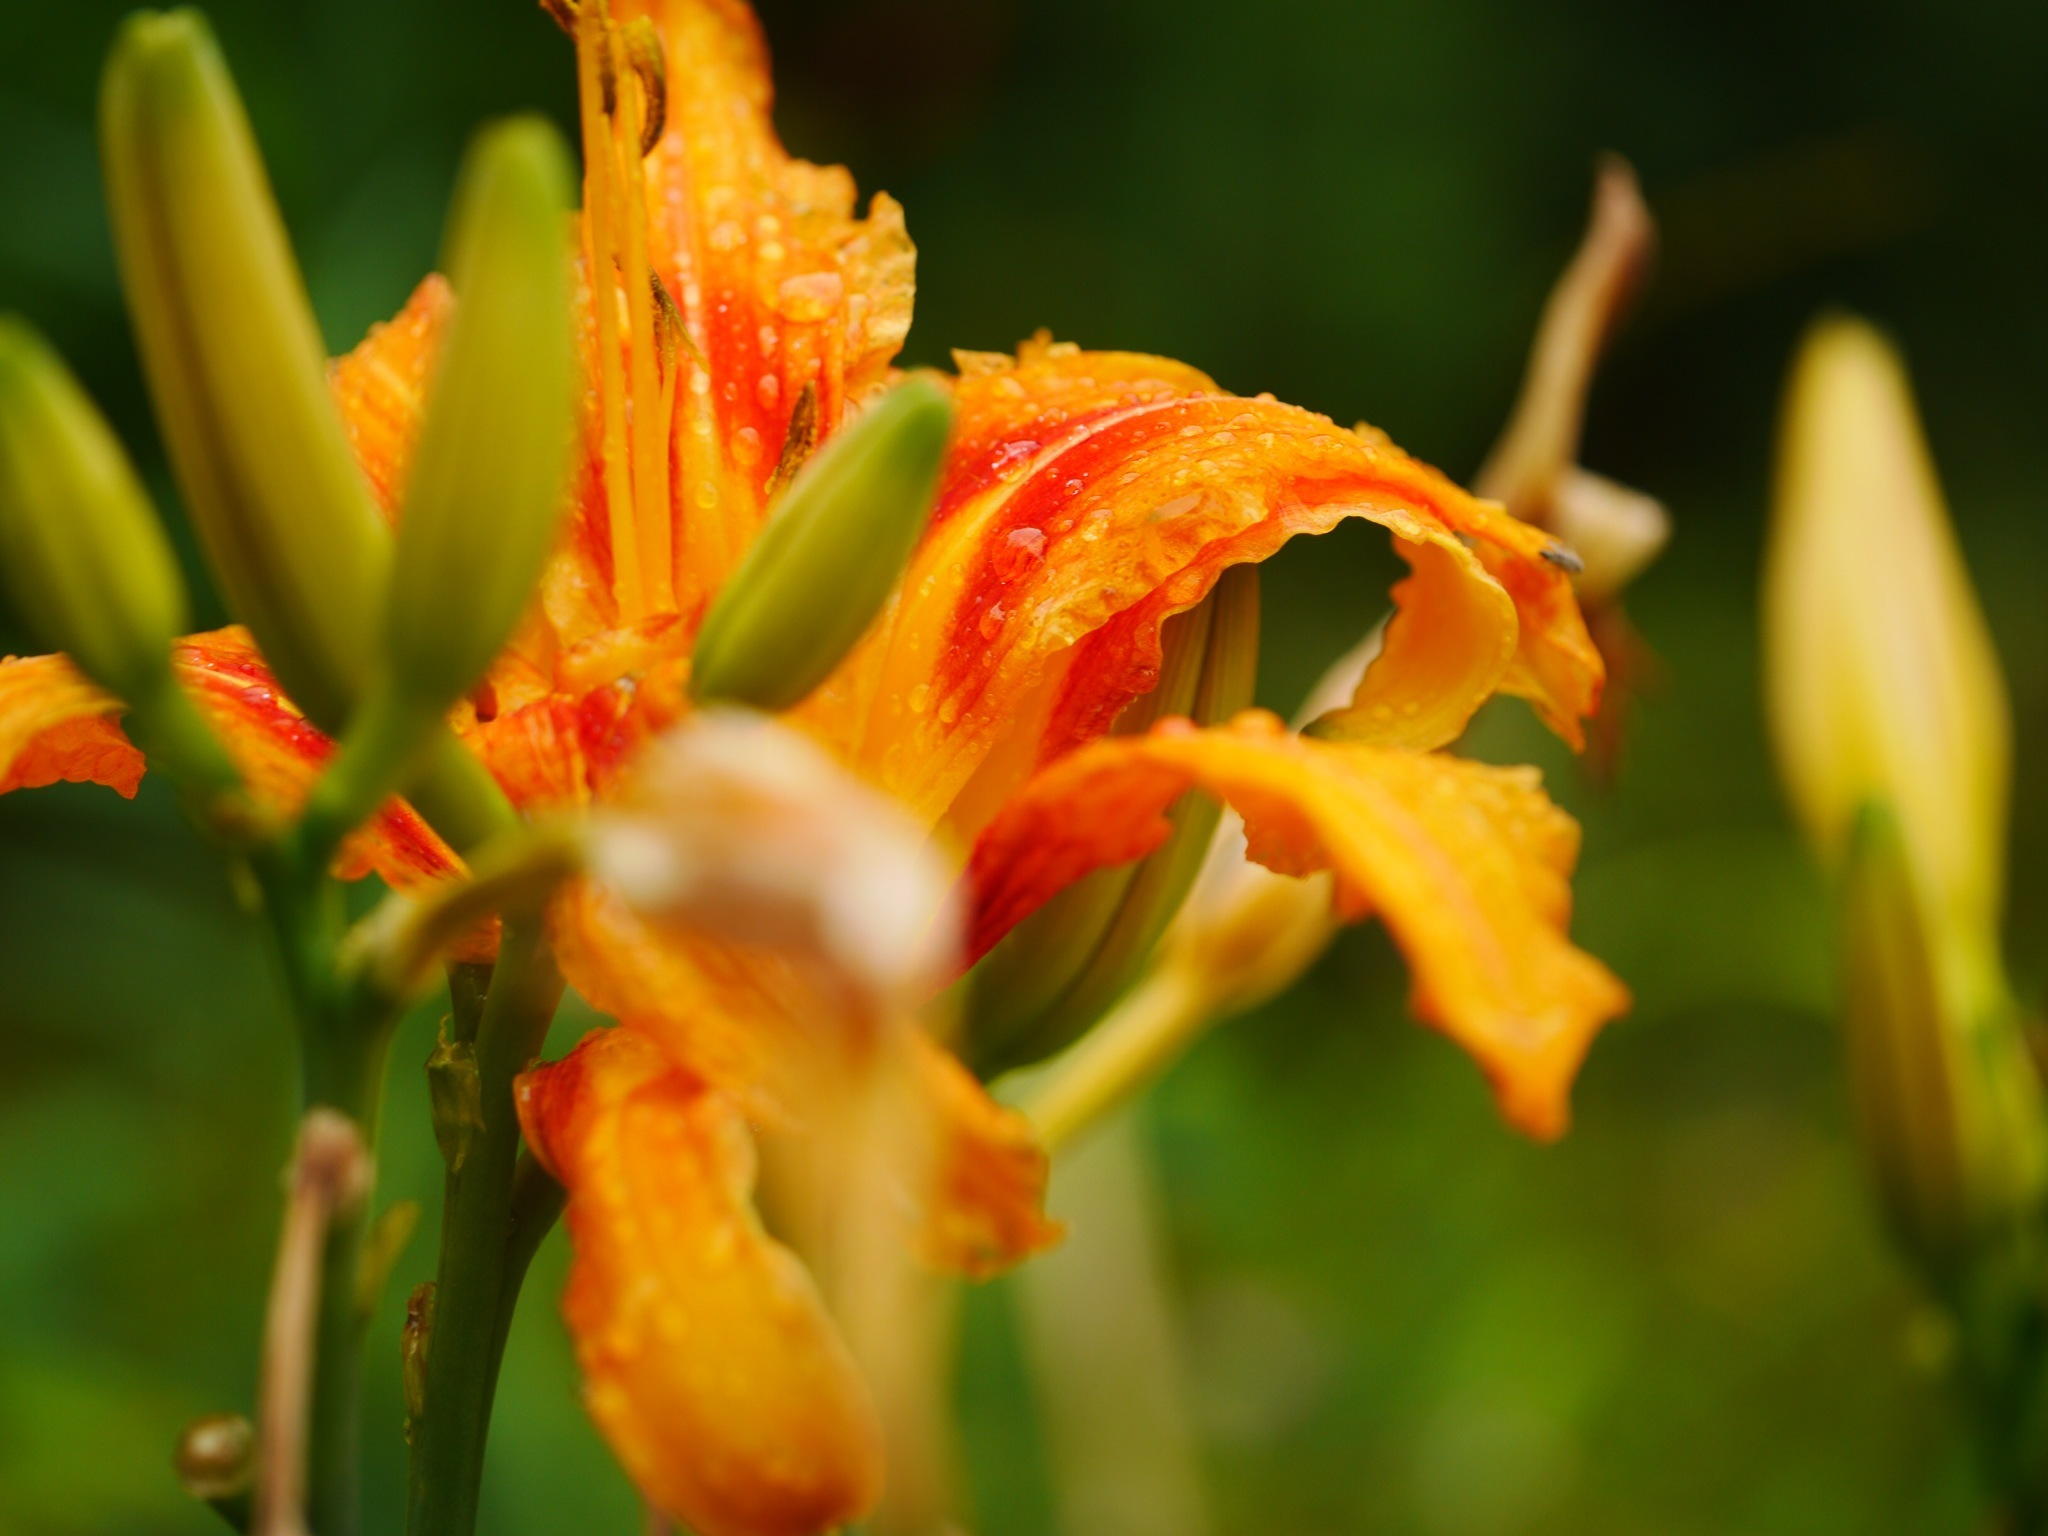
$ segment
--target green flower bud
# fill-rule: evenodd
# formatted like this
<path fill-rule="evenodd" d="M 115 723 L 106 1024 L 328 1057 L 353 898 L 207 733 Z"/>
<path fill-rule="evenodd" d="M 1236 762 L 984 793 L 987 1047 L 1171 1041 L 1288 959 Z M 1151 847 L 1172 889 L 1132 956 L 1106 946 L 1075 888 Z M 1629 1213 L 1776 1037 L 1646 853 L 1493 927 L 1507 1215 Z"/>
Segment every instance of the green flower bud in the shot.
<path fill-rule="evenodd" d="M 816 688 L 866 631 L 893 591 L 926 524 L 951 426 L 952 404 L 943 389 L 926 379 L 905 383 L 826 443 L 805 465 L 734 574 L 712 604 L 698 637 L 692 664 L 691 691 L 700 702 L 729 702 L 773 711 L 791 707 Z"/>
<path fill-rule="evenodd" d="M 471 688 L 506 640 L 531 598 L 559 522 L 573 423 L 575 364 L 570 312 L 568 160 L 556 131 L 538 119 L 523 117 L 487 129 L 474 140 L 460 181 L 444 261 L 459 303 L 434 383 L 407 487 L 388 602 L 386 647 L 393 688 L 425 713 L 437 716 Z"/>
<path fill-rule="evenodd" d="M 2048 1192 L 2048 1136 L 2040 1078 L 1997 958 L 1994 934 L 1947 912 L 1917 871 L 1903 828 L 1890 808 L 1873 803 L 1857 818 L 1847 843 L 1841 883 L 1846 1047 L 1859 1129 L 1895 1234 L 1941 1289 L 1952 1294 L 1983 1261 L 2025 1243 Z"/>
<path fill-rule="evenodd" d="M 228 605 L 249 627 L 286 690 L 317 724 L 333 733 L 345 719 L 366 673 L 389 560 L 389 541 L 353 457 L 325 381 L 323 345 L 239 98 L 205 21 L 192 11 L 138 14 L 123 26 L 106 67 L 101 102 L 103 160 L 120 268 L 159 421 L 190 514 Z"/>
<path fill-rule="evenodd" d="M 150 701 L 171 685 L 170 647 L 187 625 L 187 599 L 174 555 L 120 442 L 60 359 L 31 328 L 13 317 L 0 317 L 0 582 L 40 643 L 67 653 L 87 676 L 124 702 Z"/>
<path fill-rule="evenodd" d="M 1218 824 L 1221 806 L 1205 793 L 1189 792 L 1168 813 L 1174 830 L 1164 844 L 1136 864 L 1096 872 L 1063 891 L 1025 920 L 977 965 L 968 980 L 964 1030 L 967 1057 L 985 1077 L 1033 1063 L 1066 1048 L 1093 1026 L 1134 983 L 1196 880 Z M 1228 568 L 1204 603 L 1168 621 L 1162 632 L 1163 657 L 1159 683 L 1118 718 L 1117 731 L 1136 734 L 1164 717 L 1187 716 L 1204 725 L 1228 719 L 1250 705 L 1256 681 L 1259 615 L 1257 566 L 1245 564 Z"/>

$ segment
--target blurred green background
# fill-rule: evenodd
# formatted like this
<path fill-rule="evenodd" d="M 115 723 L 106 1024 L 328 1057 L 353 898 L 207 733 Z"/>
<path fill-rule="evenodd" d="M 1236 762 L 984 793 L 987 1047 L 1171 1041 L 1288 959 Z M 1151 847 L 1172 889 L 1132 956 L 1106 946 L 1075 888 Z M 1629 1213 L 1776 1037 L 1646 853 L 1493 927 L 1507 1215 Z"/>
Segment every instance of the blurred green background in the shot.
<path fill-rule="evenodd" d="M 2042 199 L 2048 11 L 2010 3 L 1497 6 L 1489 0 L 1279 0 L 1229 7 L 1146 0 L 765 0 L 789 140 L 902 197 L 921 256 L 913 361 L 1008 345 L 1042 324 L 1083 343 L 1185 356 L 1229 384 L 1372 422 L 1456 474 L 1470 473 L 1504 414 L 1541 297 L 1579 232 L 1595 152 L 1628 153 L 1665 225 L 1662 264 L 1595 397 L 1586 462 L 1669 502 L 1678 537 L 1632 603 L 1664 666 L 1615 787 L 1599 791 L 1513 707 L 1482 721 L 1475 751 L 1538 762 L 1587 826 L 1577 934 L 1637 989 L 1637 1009 L 1596 1047 L 1565 1144 L 1532 1148 L 1501 1129 L 1470 1066 L 1403 1016 L 1401 968 L 1377 933 L 1350 934 L 1293 996 L 1205 1042 L 1152 1098 L 1140 1128 L 1157 1157 L 1203 1478 L 1220 1532 L 1509 1534 L 1967 1531 L 1970 1476 L 1905 1278 L 1881 1246 L 1845 1133 L 1822 902 L 1774 798 L 1758 720 L 1754 590 L 1775 394 L 1796 331 L 1819 307 L 1844 303 L 1893 326 L 1914 364 L 1933 440 L 2014 683 L 2023 785 L 2038 781 L 2048 680 L 2041 475 L 2048 466 L 2048 206 Z M 176 1429 L 197 1413 L 247 1405 L 290 1111 L 291 1051 L 262 950 L 215 864 L 152 785 L 134 803 L 73 787 L 0 801 L 0 1532 L 207 1532 L 166 1475 Z M 532 104 L 566 118 L 572 77 L 565 41 L 523 0 L 220 0 L 211 8 L 262 135 L 332 346 L 345 348 L 429 266 L 459 145 L 480 116 Z M 0 39 L 0 305 L 31 314 L 73 360 L 148 463 L 160 462 L 113 281 L 91 130 L 97 62 L 123 4 L 9 2 Z M 564 1259 L 558 1238 L 540 1264 L 507 1369 L 484 1520 L 496 1536 L 639 1529 L 637 1509 L 582 1418 L 553 1301 Z M 1052 1530 L 1043 1450 L 1004 1285 L 972 1297 L 963 1404 L 978 1528 L 997 1536 Z M 1279 707 L 1379 613 L 1389 562 L 1364 534 L 1290 551 L 1269 568 L 1265 697 Z M 419 1078 L 433 1023 L 423 1014 L 400 1041 L 382 1187 L 434 1205 L 439 1183 Z M 2014 832 L 2016 969 L 2038 996 L 2048 809 L 2022 793 Z M 397 1486 L 397 1298 L 431 1267 L 430 1230 L 407 1256 L 373 1349 L 371 1467 Z M 397 1528 L 387 1493 L 369 1529 Z M 0 651 L 26 643 L 0 613 Z"/>

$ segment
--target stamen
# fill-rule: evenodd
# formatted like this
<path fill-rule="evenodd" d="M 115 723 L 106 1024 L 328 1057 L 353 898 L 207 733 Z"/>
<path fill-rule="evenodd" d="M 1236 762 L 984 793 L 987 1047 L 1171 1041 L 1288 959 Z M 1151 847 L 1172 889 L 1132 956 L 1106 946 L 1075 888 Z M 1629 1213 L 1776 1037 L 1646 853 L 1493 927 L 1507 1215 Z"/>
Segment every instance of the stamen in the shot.
<path fill-rule="evenodd" d="M 615 168 L 606 102 L 616 77 L 609 58 L 613 40 L 605 0 L 582 0 L 575 12 L 581 134 L 585 165 L 585 264 L 597 329 L 603 479 L 614 568 L 613 586 L 622 621 L 631 622 L 649 612 L 643 581 L 625 420 L 626 384 L 621 358 L 615 271 L 620 233 L 612 178 Z"/>
<path fill-rule="evenodd" d="M 580 0 L 539 0 L 540 5 L 572 39 L 576 36 L 575 27 L 576 19 L 580 5 Z"/>
<path fill-rule="evenodd" d="M 658 420 L 664 423 L 669 440 L 664 446 L 663 463 L 665 485 L 673 485 L 673 435 L 680 364 L 684 354 L 709 369 L 676 304 L 658 274 L 649 273 L 648 286 L 654 310 L 658 341 L 657 354 L 660 375 Z M 682 582 L 682 553 L 673 534 L 677 524 L 666 508 L 663 515 L 664 526 L 671 532 L 668 564 L 663 569 L 668 579 L 671 605 Z M 668 490 L 663 495 L 672 504 Z"/>
<path fill-rule="evenodd" d="M 650 17 L 640 16 L 626 24 L 619 33 L 626 61 L 641 85 L 643 108 L 640 128 L 639 151 L 642 158 L 653 151 L 663 135 L 666 116 L 666 60 L 661 37 Z"/>
<path fill-rule="evenodd" d="M 814 383 L 807 382 L 793 405 L 784 444 L 766 488 L 766 498 L 772 500 L 785 488 L 808 459 L 815 448 L 818 435 L 817 410 L 817 391 Z"/>
<path fill-rule="evenodd" d="M 708 369 L 708 361 L 688 329 L 681 311 L 657 275 L 650 274 L 649 283 L 650 292 L 658 317 L 658 357 L 662 370 L 673 371 L 676 366 L 676 355 L 679 350 L 687 354 L 696 363 Z"/>
<path fill-rule="evenodd" d="M 624 211 L 621 274 L 625 282 L 630 329 L 629 356 L 633 407 L 629 420 L 636 529 L 639 537 L 642 574 L 651 608 L 660 612 L 675 608 L 671 551 L 673 512 L 669 491 L 669 449 L 673 417 L 659 410 L 662 392 L 657 369 L 656 309 L 650 291 L 658 282 L 648 263 L 648 216 L 644 167 L 645 123 L 651 120 L 656 105 L 647 85 L 651 75 L 637 63 L 623 77 L 634 82 L 635 90 L 620 92 L 620 97 L 637 96 L 643 128 L 635 133 L 622 112 L 613 116 L 611 146 L 620 163 Z M 632 49 L 633 27 L 613 32 L 615 45 Z M 652 42 L 658 58 L 660 44 L 657 36 Z"/>

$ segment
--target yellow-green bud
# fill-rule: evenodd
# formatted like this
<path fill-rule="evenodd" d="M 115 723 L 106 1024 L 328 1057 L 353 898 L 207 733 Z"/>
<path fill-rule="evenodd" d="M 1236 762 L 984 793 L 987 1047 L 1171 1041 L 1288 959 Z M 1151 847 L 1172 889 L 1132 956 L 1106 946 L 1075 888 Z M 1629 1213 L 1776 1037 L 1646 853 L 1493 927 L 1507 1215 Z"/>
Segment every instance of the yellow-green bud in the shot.
<path fill-rule="evenodd" d="M 1920 887 L 1939 908 L 1990 930 L 2002 905 L 2010 751 L 2010 711 L 1999 663 L 1953 534 L 1901 360 L 1882 335 L 1861 321 L 1834 317 L 1814 325 L 1800 348 L 1786 392 L 1763 588 L 1766 703 L 1780 770 L 1802 829 L 1829 866 L 1838 869 L 1848 834 L 1865 804 L 1879 800 L 1893 808 Z"/>
<path fill-rule="evenodd" d="M 325 350 L 239 98 L 205 21 L 194 11 L 137 14 L 122 27 L 106 68 L 101 97 L 102 152 L 120 268 L 163 435 L 204 550 L 230 608 L 250 629 L 286 690 L 317 724 L 332 732 L 344 721 L 368 667 L 376 616 L 381 611 L 390 545 L 353 457 L 324 378 Z"/>
<path fill-rule="evenodd" d="M 827 442 L 804 466 L 735 573 L 710 607 L 693 654 L 691 686 L 695 698 L 775 710 L 791 707 L 816 688 L 866 631 L 892 593 L 927 522 L 951 425 L 951 402 L 944 390 L 930 380 L 914 379 L 902 385 Z"/>
<path fill-rule="evenodd" d="M 1872 804 L 1858 817 L 1848 840 L 1841 884 L 1846 1049 L 1859 1129 L 1892 1225 L 1901 1241 L 1945 1292 L 1966 1281 L 1969 1268 L 2016 1241 L 2024 1244 L 2048 1191 L 2048 1136 L 2040 1078 L 1996 955 L 1994 935 L 1946 913 L 1915 870 L 1904 831 L 1890 808 Z"/>
<path fill-rule="evenodd" d="M 969 978 L 964 1030 L 967 1056 L 986 1077 L 1037 1061 L 1070 1045 L 1111 1008 L 1137 978 L 1195 882 L 1216 830 L 1221 808 L 1211 796 L 1190 791 L 1167 815 L 1174 828 L 1168 840 L 1139 863 L 1096 872 L 1063 891 L 1025 920 L 977 965 Z M 1185 715 L 1204 725 L 1224 720 L 1250 705 L 1256 680 L 1260 596 L 1256 565 L 1244 564 L 1227 569 L 1205 603 L 1168 621 L 1162 632 L 1163 657 L 1159 683 L 1118 718 L 1118 732 L 1141 732 L 1158 719 Z"/>
<path fill-rule="evenodd" d="M 170 646 L 187 624 L 186 596 L 177 564 L 147 496 L 115 435 L 55 352 L 29 327 L 13 317 L 0 317 L 0 581 L 39 642 L 68 654 L 87 676 L 124 702 L 149 701 L 170 685 Z"/>
<path fill-rule="evenodd" d="M 388 601 L 387 656 L 393 687 L 424 711 L 438 714 L 471 688 L 504 643 L 529 602 L 558 525 L 574 417 L 574 368 L 568 235 L 570 173 L 565 149 L 553 127 L 536 118 L 519 118 L 485 129 L 469 151 L 452 212 L 444 263 L 458 299 L 453 325 L 431 392 L 406 492 Z"/>

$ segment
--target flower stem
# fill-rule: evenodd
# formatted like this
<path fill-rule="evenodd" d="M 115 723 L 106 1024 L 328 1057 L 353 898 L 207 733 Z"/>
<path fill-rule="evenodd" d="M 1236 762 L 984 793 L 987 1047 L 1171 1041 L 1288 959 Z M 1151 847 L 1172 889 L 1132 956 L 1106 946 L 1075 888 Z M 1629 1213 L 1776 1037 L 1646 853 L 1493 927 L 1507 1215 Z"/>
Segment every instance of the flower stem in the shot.
<path fill-rule="evenodd" d="M 515 1176 L 520 1131 L 513 1100 L 513 1079 L 538 1055 L 562 989 L 536 913 L 507 914 L 500 956 L 479 1016 L 458 1008 L 453 1027 L 457 1045 L 472 1025 L 479 1119 L 450 1137 L 442 1240 L 431 1333 L 427 1342 L 422 1409 L 414 1433 L 406 1526 L 412 1536 L 469 1536 L 474 1531 L 488 1426 L 507 1326 L 531 1243 L 515 1220 Z"/>
<path fill-rule="evenodd" d="M 1148 1085 L 1217 1018 L 1199 988 L 1180 970 L 1166 967 L 1145 978 L 1075 1046 L 1046 1071 L 1021 1106 L 1049 1152 L 1056 1152 Z"/>

